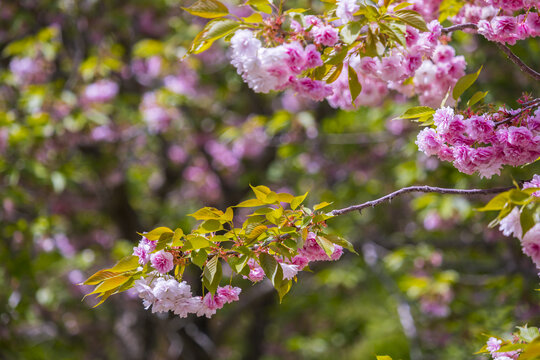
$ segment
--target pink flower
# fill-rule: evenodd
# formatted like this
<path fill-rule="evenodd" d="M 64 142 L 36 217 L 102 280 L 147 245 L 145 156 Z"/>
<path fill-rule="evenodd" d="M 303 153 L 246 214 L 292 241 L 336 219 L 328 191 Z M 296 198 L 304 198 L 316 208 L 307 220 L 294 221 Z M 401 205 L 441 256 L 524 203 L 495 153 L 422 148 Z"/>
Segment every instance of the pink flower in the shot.
<path fill-rule="evenodd" d="M 150 259 L 150 255 L 155 249 L 157 242 L 158 241 L 151 241 L 146 238 L 147 237 L 143 237 L 140 241 L 138 246 L 133 248 L 133 255 L 139 257 L 139 264 L 141 265 L 145 265 Z"/>
<path fill-rule="evenodd" d="M 381 79 L 385 81 L 395 81 L 402 80 L 405 75 L 401 56 L 392 56 L 384 57 L 378 70 L 378 74 Z"/>
<path fill-rule="evenodd" d="M 520 220 L 520 212 L 518 207 L 514 207 L 514 209 L 505 217 L 501 220 L 499 226 L 499 230 L 506 236 L 513 236 L 519 239 L 523 238 L 522 237 L 522 230 Z"/>
<path fill-rule="evenodd" d="M 283 278 L 289 280 L 295 277 L 299 270 L 298 266 L 293 264 L 280 263 L 281 268 L 282 266 L 283 274 Z"/>
<path fill-rule="evenodd" d="M 296 265 L 298 268 L 298 270 L 302 270 L 303 269 L 308 265 L 309 261 L 307 257 L 301 255 L 297 255 L 292 258 L 291 263 L 292 264 Z"/>
<path fill-rule="evenodd" d="M 326 25 L 322 26 L 314 26 L 311 31 L 311 35 L 312 35 L 316 44 L 321 44 L 327 46 L 333 46 L 338 42 L 339 38 L 338 32 L 335 28 L 330 25 Z"/>
<path fill-rule="evenodd" d="M 432 58 L 434 62 L 448 62 L 452 60 L 455 56 L 455 51 L 451 46 L 445 45 L 438 45 L 435 49 Z"/>
<path fill-rule="evenodd" d="M 319 101 L 323 100 L 326 97 L 332 95 L 332 91 L 331 87 L 326 84 L 326 82 L 317 80 L 313 80 L 309 78 L 302 78 L 296 82 L 295 86 L 295 90 L 301 95 L 307 96 L 314 100 Z"/>
<path fill-rule="evenodd" d="M 540 268 L 540 224 L 537 224 L 527 231 L 523 238 L 521 242 L 523 252 L 531 258 L 538 268 Z"/>
<path fill-rule="evenodd" d="M 323 64 L 320 53 L 317 50 L 315 45 L 311 44 L 305 48 L 305 69 L 315 68 L 320 66 L 323 65 Z"/>
<path fill-rule="evenodd" d="M 495 352 L 499 350 L 501 348 L 502 340 L 498 340 L 497 338 L 492 337 L 491 336 L 487 342 L 487 350 L 490 352 Z"/>
<path fill-rule="evenodd" d="M 353 14 L 357 12 L 360 8 L 360 7 L 356 2 L 356 0 L 338 0 L 337 3 L 336 15 L 341 19 L 343 23 L 346 23 L 353 20 L 354 19 L 354 15 Z"/>
<path fill-rule="evenodd" d="M 453 150 L 454 160 L 453 164 L 458 170 L 466 174 L 472 174 L 475 172 L 476 168 L 472 161 L 472 149 L 467 146 L 463 146 L 456 146 Z"/>
<path fill-rule="evenodd" d="M 151 263 L 154 268 L 160 273 L 165 274 L 172 270 L 174 268 L 173 255 L 170 253 L 163 250 L 158 252 L 151 255 Z"/>
<path fill-rule="evenodd" d="M 239 294 L 241 293 L 241 289 L 237 287 L 233 287 L 229 285 L 228 285 L 224 287 L 218 287 L 216 293 L 223 299 L 225 303 L 229 303 L 240 300 L 239 299 Z"/>
<path fill-rule="evenodd" d="M 490 120 L 486 119 L 486 117 L 482 116 L 473 115 L 467 123 L 467 132 L 471 138 L 477 141 L 486 143 L 490 142 L 495 134 L 494 129 L 494 122 Z"/>
<path fill-rule="evenodd" d="M 288 44 L 284 45 L 287 56 L 285 61 L 288 66 L 292 72 L 296 73 L 300 73 L 304 67 L 306 61 L 305 56 L 304 49 L 301 44 L 297 42 L 295 42 Z"/>
<path fill-rule="evenodd" d="M 304 20 L 307 26 L 307 27 L 312 26 L 322 26 L 323 24 L 322 20 L 315 16 L 311 15 L 308 15 L 304 17 Z"/>
<path fill-rule="evenodd" d="M 257 282 L 263 280 L 265 276 L 264 271 L 260 265 L 253 259 L 249 259 L 248 261 L 248 265 L 250 269 L 250 271 L 247 278 L 253 282 Z"/>
<path fill-rule="evenodd" d="M 424 152 L 427 156 L 436 155 L 441 151 L 442 142 L 440 138 L 433 128 L 424 128 L 418 135 L 416 142 L 420 151 Z"/>
<path fill-rule="evenodd" d="M 523 189 L 532 188 L 540 188 L 540 175 L 536 174 L 535 174 L 532 180 L 523 184 Z M 540 197 L 540 191 L 537 191 L 532 194 L 532 195 L 536 197 Z"/>

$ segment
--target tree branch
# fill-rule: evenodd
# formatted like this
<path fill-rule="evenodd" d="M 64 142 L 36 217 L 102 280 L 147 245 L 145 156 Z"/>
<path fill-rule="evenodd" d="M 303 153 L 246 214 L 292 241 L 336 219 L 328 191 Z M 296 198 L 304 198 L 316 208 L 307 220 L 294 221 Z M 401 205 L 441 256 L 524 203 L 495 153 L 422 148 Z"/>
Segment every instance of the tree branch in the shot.
<path fill-rule="evenodd" d="M 520 58 L 513 53 L 509 47 L 503 44 L 497 42 L 496 44 L 498 48 L 506 54 L 511 61 L 519 67 L 522 71 L 538 81 L 540 81 L 540 73 L 539 73 L 525 64 Z"/>
<path fill-rule="evenodd" d="M 495 41 L 496 46 L 503 52 L 505 53 L 510 60 L 520 68 L 522 72 L 526 73 L 534 79 L 538 81 L 540 80 L 540 73 L 531 68 L 522 61 L 519 57 L 515 55 L 509 47 L 504 44 Z M 441 30 L 442 33 L 446 34 L 461 30 L 469 29 L 477 31 L 479 27 L 475 24 L 471 23 L 466 23 L 448 27 Z"/>
<path fill-rule="evenodd" d="M 466 24 L 461 24 L 450 26 L 451 27 L 442 28 L 441 32 L 444 34 L 452 33 L 453 32 L 468 29 L 477 30 L 478 28 L 476 24 L 470 23 L 464 23 Z"/>
<path fill-rule="evenodd" d="M 466 195 L 485 195 L 501 193 L 513 189 L 514 187 L 510 187 L 486 189 L 459 189 L 445 188 L 426 186 L 413 186 L 409 187 L 406 187 L 391 193 L 378 199 L 366 202 L 358 205 L 354 205 L 346 208 L 334 210 L 330 214 L 337 216 L 356 211 L 360 211 L 368 207 L 373 207 L 387 201 L 390 201 L 397 196 L 412 192 L 431 193 Z"/>

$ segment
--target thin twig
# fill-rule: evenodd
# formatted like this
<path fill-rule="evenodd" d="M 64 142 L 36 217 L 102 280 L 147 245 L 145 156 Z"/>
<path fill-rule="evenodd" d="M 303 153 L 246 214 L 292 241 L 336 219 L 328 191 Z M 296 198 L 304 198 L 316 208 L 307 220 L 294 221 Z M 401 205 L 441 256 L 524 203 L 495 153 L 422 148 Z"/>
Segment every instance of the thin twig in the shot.
<path fill-rule="evenodd" d="M 506 119 L 496 122 L 495 122 L 494 126 L 496 127 L 500 125 L 508 122 L 517 118 L 523 114 L 523 112 L 530 110 L 536 107 L 540 106 L 540 98 L 537 98 L 537 99 L 527 102 L 527 106 L 520 109 L 519 108 L 519 112 L 512 116 L 510 116 Z"/>
<path fill-rule="evenodd" d="M 530 76 L 537 81 L 540 80 L 540 73 L 531 68 L 527 65 L 516 55 L 512 51 L 509 47 L 504 44 L 497 42 L 495 42 L 498 48 L 506 54 L 511 61 L 519 67 L 522 71 Z M 471 23 L 466 23 L 448 27 L 441 30 L 442 33 L 447 34 L 456 31 L 464 30 L 469 29 L 477 31 L 479 27 L 475 24 Z"/>
<path fill-rule="evenodd" d="M 486 195 L 499 193 L 513 189 L 514 187 L 495 188 L 487 189 L 459 189 L 445 188 L 426 186 L 412 186 L 410 187 L 406 187 L 391 193 L 378 199 L 366 202 L 358 205 L 354 205 L 349 207 L 332 211 L 331 214 L 335 216 L 343 215 L 344 214 L 355 211 L 360 211 L 365 208 L 369 207 L 373 207 L 387 201 L 390 201 L 397 196 L 412 192 L 431 193 L 466 195 Z"/>
<path fill-rule="evenodd" d="M 540 81 L 540 73 L 539 73 L 525 64 L 520 58 L 513 53 L 509 47 L 503 44 L 497 42 L 496 44 L 500 50 L 504 52 L 512 62 L 518 66 L 521 70 L 529 75 L 533 78 L 538 81 Z"/>
<path fill-rule="evenodd" d="M 440 31 L 445 34 L 466 29 L 470 29 L 477 30 L 478 28 L 476 24 L 470 23 L 466 23 L 464 24 L 460 24 L 444 28 Z"/>

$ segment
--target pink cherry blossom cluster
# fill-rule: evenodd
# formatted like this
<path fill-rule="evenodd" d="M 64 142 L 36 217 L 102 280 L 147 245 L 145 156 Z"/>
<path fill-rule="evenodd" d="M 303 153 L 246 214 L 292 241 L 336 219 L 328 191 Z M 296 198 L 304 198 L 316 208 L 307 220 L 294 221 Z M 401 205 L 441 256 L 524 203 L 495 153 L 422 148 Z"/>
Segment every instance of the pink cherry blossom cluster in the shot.
<path fill-rule="evenodd" d="M 250 88 L 256 92 L 265 93 L 274 90 L 283 90 L 290 88 L 302 95 L 309 97 L 314 100 L 321 101 L 332 93 L 331 88 L 323 82 L 300 76 L 306 70 L 315 68 L 323 64 L 316 46 L 312 44 L 305 47 L 298 42 L 294 42 L 269 48 L 263 48 L 260 40 L 254 37 L 253 32 L 248 30 L 238 30 L 231 39 L 231 61 Z"/>
<path fill-rule="evenodd" d="M 465 4 L 457 15 L 451 19 L 456 24 L 472 23 L 478 25 L 478 32 L 484 36 L 489 40 L 514 45 L 516 41 L 525 39 L 531 37 L 536 37 L 540 35 L 540 19 L 537 12 L 529 11 L 536 6 L 538 12 L 538 2 L 531 0 L 515 0 L 511 1 L 491 0 L 478 0 L 474 2 Z M 522 14 L 514 15 L 515 11 L 528 10 L 526 14 Z"/>
<path fill-rule="evenodd" d="M 502 341 L 494 337 L 490 337 L 487 342 L 487 349 L 491 355 L 493 360 L 517 360 L 520 354 L 520 350 L 513 351 L 507 352 L 498 352 L 501 348 Z"/>
<path fill-rule="evenodd" d="M 420 150 L 429 156 L 436 155 L 443 161 L 451 161 L 458 170 L 467 174 L 479 173 L 481 177 L 490 177 L 499 173 L 502 165 L 519 166 L 536 160 L 540 155 L 540 109 L 536 110 L 534 115 L 523 109 L 513 110 L 502 109 L 492 114 L 471 115 L 466 118 L 462 115 L 456 115 L 451 107 L 443 107 L 435 112 L 433 118 L 436 128 L 427 128 L 419 132 L 416 143 Z"/>
<path fill-rule="evenodd" d="M 412 27 L 407 27 L 406 34 L 407 47 L 398 46 L 387 55 L 381 58 L 361 57 L 357 55 L 350 55 L 348 63 L 355 71 L 362 86 L 362 90 L 354 105 L 371 105 L 380 103 L 389 90 L 395 90 L 407 97 L 418 95 L 422 105 L 437 107 L 441 104 L 445 96 L 453 87 L 459 78 L 463 76 L 466 64 L 463 56 L 456 56 L 454 49 L 447 45 L 443 45 L 439 39 L 442 27 L 437 21 L 432 21 L 428 26 L 431 31 L 422 33 Z M 354 108 L 349 89 L 348 74 L 345 70 L 336 81 L 330 84 L 334 91 L 328 99 L 330 105 L 335 108 L 340 108 L 349 110 Z"/>
<path fill-rule="evenodd" d="M 185 281 L 179 282 L 170 276 L 158 276 L 158 274 L 149 274 L 147 277 L 134 281 L 134 289 L 142 300 L 146 309 L 152 308 L 152 313 L 161 312 L 167 312 L 171 311 L 175 314 L 181 317 L 187 317 L 191 312 L 199 316 L 205 316 L 209 318 L 216 313 L 216 310 L 222 308 L 224 304 L 233 302 L 239 300 L 240 288 L 231 286 L 219 287 L 214 295 L 208 293 L 203 297 L 192 295 L 191 288 Z"/>
<path fill-rule="evenodd" d="M 218 287 L 214 295 L 208 293 L 203 298 L 192 296 L 191 288 L 185 281 L 179 282 L 167 274 L 174 268 L 174 256 L 170 251 L 161 250 L 156 252 L 157 241 L 151 241 L 143 236 L 137 247 L 133 247 L 133 255 L 139 257 L 139 264 L 143 266 L 149 263 L 155 271 L 134 282 L 134 289 L 141 298 L 146 309 L 152 306 L 152 312 L 166 312 L 171 311 L 181 317 L 185 317 L 190 313 L 194 313 L 198 316 L 210 317 L 226 304 L 237 300 L 242 289 L 230 286 Z M 336 244 L 330 257 L 317 242 L 315 233 L 309 232 L 304 245 L 292 259 L 283 259 L 277 256 L 275 258 L 282 270 L 284 279 L 291 280 L 312 261 L 336 261 L 343 255 L 343 248 Z M 253 282 L 262 281 L 265 277 L 264 269 L 252 257 L 247 263 L 250 270 L 248 276 L 243 277 Z"/>
<path fill-rule="evenodd" d="M 537 12 L 531 12 L 525 15 L 520 15 L 516 17 L 512 16 L 495 16 L 490 21 L 486 20 L 480 20 L 478 23 L 478 33 L 484 36 L 487 40 L 514 45 L 518 40 L 522 40 L 527 38 L 540 36 L 540 18 Z"/>

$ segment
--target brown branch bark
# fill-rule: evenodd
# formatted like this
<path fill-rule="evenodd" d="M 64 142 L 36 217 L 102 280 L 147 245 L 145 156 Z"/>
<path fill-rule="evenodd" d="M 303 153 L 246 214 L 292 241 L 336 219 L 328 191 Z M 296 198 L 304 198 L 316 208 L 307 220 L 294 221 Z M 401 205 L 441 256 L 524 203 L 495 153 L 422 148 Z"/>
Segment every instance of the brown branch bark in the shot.
<path fill-rule="evenodd" d="M 360 211 L 366 208 L 375 206 L 385 202 L 390 201 L 394 198 L 401 195 L 414 192 L 429 193 L 451 194 L 462 195 L 486 195 L 495 194 L 510 190 L 515 187 L 508 187 L 485 189 L 459 189 L 445 188 L 426 186 L 413 186 L 409 187 L 406 187 L 391 193 L 378 199 L 366 202 L 358 205 L 354 205 L 346 208 L 334 210 L 330 214 L 337 216 L 349 213 L 355 211 Z"/>
<path fill-rule="evenodd" d="M 540 80 L 540 73 L 531 68 L 527 65 L 516 55 L 512 51 L 509 47 L 504 44 L 495 41 L 496 46 L 503 52 L 504 52 L 511 61 L 520 68 L 520 70 L 528 75 L 534 79 L 538 81 Z M 478 30 L 478 25 L 471 23 L 466 23 L 452 26 L 442 29 L 441 32 L 445 34 L 451 33 L 455 31 L 466 30 L 464 29 Z"/>

